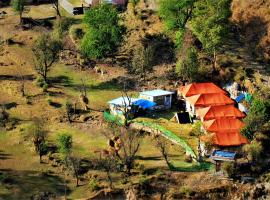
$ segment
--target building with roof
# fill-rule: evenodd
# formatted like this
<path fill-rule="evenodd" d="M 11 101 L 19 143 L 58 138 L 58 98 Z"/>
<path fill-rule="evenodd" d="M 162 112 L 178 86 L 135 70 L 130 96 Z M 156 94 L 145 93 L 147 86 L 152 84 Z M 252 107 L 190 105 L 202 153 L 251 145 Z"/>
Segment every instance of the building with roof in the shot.
<path fill-rule="evenodd" d="M 235 103 L 233 100 L 223 93 L 212 93 L 208 94 L 199 94 L 187 97 L 186 98 L 186 110 L 192 115 L 196 115 L 196 109 L 210 106 L 227 105 L 234 105 Z"/>
<path fill-rule="evenodd" d="M 121 117 L 126 113 L 128 113 L 132 115 L 136 115 L 140 108 L 141 109 L 145 110 L 153 107 L 157 104 L 148 100 L 135 98 L 123 97 L 119 97 L 108 102 L 110 111 L 110 114 Z"/>
<path fill-rule="evenodd" d="M 245 117 L 245 114 L 243 113 L 238 109 L 233 106 L 235 105 L 224 105 L 220 106 L 210 106 L 205 108 L 197 109 L 197 116 L 202 120 L 200 121 L 205 121 L 213 119 L 227 118 L 236 118 L 240 119 Z"/>
<path fill-rule="evenodd" d="M 239 131 L 217 131 L 219 132 L 214 132 L 201 137 L 202 141 L 207 142 L 207 141 L 211 141 L 212 144 L 219 147 L 227 147 L 240 146 L 248 143 L 248 141 L 244 136 L 243 137 Z"/>
<path fill-rule="evenodd" d="M 205 83 L 192 83 L 185 86 L 181 86 L 178 91 L 178 95 L 184 97 L 184 98 L 189 97 L 194 95 L 203 94 L 209 94 L 218 93 L 227 94 L 227 92 L 226 91 L 222 89 L 218 86 L 213 83 L 209 82 Z"/>
<path fill-rule="evenodd" d="M 85 2 L 89 5 L 94 6 L 99 4 L 106 3 L 119 6 L 124 6 L 127 2 L 127 0 L 85 0 Z"/>
<path fill-rule="evenodd" d="M 240 131 L 245 125 L 241 120 L 234 118 L 220 118 L 218 119 L 214 119 L 206 121 L 204 121 L 202 125 L 203 125 L 203 129 L 208 132 L 228 131 Z"/>
<path fill-rule="evenodd" d="M 174 93 L 174 92 L 163 90 L 157 89 L 159 90 L 144 91 L 139 94 L 139 98 L 142 99 L 148 100 L 156 103 L 155 109 L 170 109 L 172 104 L 172 96 Z"/>

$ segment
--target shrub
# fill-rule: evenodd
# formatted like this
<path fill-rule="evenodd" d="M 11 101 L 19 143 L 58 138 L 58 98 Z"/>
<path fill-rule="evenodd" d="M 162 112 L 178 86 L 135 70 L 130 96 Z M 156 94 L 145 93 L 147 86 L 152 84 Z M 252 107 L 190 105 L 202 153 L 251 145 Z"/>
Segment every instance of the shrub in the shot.
<path fill-rule="evenodd" d="M 43 91 L 43 92 L 47 92 L 48 86 L 47 82 L 46 84 L 45 82 L 42 87 Z"/>
<path fill-rule="evenodd" d="M 63 37 L 64 35 L 69 29 L 72 24 L 74 24 L 74 19 L 65 17 L 61 17 L 63 18 L 56 20 L 55 24 L 54 25 L 54 36 L 59 39 Z"/>
<path fill-rule="evenodd" d="M 149 184 L 149 179 L 144 175 L 142 176 L 140 176 L 139 180 L 139 184 L 142 188 L 143 187 Z"/>
<path fill-rule="evenodd" d="M 43 86 L 45 83 L 44 79 L 42 77 L 38 76 L 35 81 L 35 84 L 39 87 L 43 87 Z"/>
<path fill-rule="evenodd" d="M 49 98 L 48 97 L 47 102 L 49 105 L 52 105 L 53 101 Z"/>
<path fill-rule="evenodd" d="M 179 190 L 181 194 L 183 194 L 188 197 L 189 197 L 192 192 L 192 189 L 190 187 L 186 186 L 181 186 Z"/>
<path fill-rule="evenodd" d="M 89 182 L 88 185 L 91 192 L 92 190 L 92 192 L 99 189 L 99 185 L 98 180 L 94 177 L 92 177 Z"/>
<path fill-rule="evenodd" d="M 222 165 L 222 169 L 225 173 L 226 171 L 226 174 L 230 177 L 231 177 L 235 176 L 236 172 L 236 167 L 235 169 L 234 163 L 230 162 L 224 162 Z"/>
<path fill-rule="evenodd" d="M 75 40 L 82 39 L 84 35 L 83 29 L 81 28 L 75 27 L 71 27 L 70 32 L 72 36 Z"/>

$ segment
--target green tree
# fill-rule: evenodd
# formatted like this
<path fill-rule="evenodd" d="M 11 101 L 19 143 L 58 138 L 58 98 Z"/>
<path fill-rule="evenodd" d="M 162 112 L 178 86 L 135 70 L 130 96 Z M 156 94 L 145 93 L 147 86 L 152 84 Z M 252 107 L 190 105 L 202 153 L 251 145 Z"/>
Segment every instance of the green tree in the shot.
<path fill-rule="evenodd" d="M 167 29 L 171 31 L 175 31 L 175 42 L 177 47 L 181 47 L 182 46 L 183 38 L 186 28 L 186 24 L 191 20 L 193 11 L 194 9 L 194 3 L 198 0 L 180 0 L 182 1 L 176 0 L 161 0 L 160 4 L 159 15 L 162 19 L 164 22 Z"/>
<path fill-rule="evenodd" d="M 84 17 L 84 21 L 88 26 L 88 30 L 82 40 L 81 45 L 81 50 L 85 56 L 94 59 L 99 59 L 113 53 L 122 40 L 122 28 L 119 24 L 119 20 L 118 13 L 115 7 L 111 5 L 107 4 L 101 4 L 86 12 Z"/>
<path fill-rule="evenodd" d="M 42 77 L 46 84 L 47 80 L 48 73 L 53 65 L 58 59 L 58 55 L 61 49 L 62 49 L 62 45 L 60 41 L 53 38 L 48 34 L 43 34 L 42 36 L 38 38 L 34 45 L 33 50 L 35 57 L 34 62 L 35 60 L 35 69 L 37 73 L 38 74 Z"/>
<path fill-rule="evenodd" d="M 198 60 L 197 51 L 194 47 L 190 47 L 187 51 L 186 56 L 183 56 L 177 63 L 176 68 L 176 72 L 183 80 L 187 80 L 190 82 L 195 81 L 197 77 L 199 68 L 199 64 Z"/>
<path fill-rule="evenodd" d="M 20 25 L 22 22 L 22 15 L 24 10 L 25 4 L 25 0 L 12 0 L 11 5 L 12 3 L 12 7 L 15 12 L 19 13 L 20 19 Z"/>
<path fill-rule="evenodd" d="M 197 0 L 180 0 L 182 1 L 176 0 L 161 0 L 160 4 L 159 15 L 164 21 L 166 26 L 168 30 L 180 30 L 178 29 L 184 30 L 187 22 L 192 17 L 192 13 L 194 8 L 194 4 Z"/>
<path fill-rule="evenodd" d="M 190 20 L 191 29 L 193 33 L 199 40 L 210 57 L 212 64 L 213 70 L 216 70 L 216 54 L 220 49 L 220 48 L 224 42 L 228 35 L 229 19 L 231 15 L 230 6 L 232 0 L 197 0 L 194 5 L 195 9 L 193 11 L 193 17 L 191 21 Z"/>
<path fill-rule="evenodd" d="M 76 186 L 79 186 L 79 175 L 81 159 L 77 157 L 72 156 L 72 145 L 73 147 L 72 135 L 71 135 L 67 133 L 63 133 L 59 135 L 57 139 L 58 149 L 59 152 L 62 156 L 62 160 L 63 158 L 66 167 L 73 175 L 76 179 Z"/>
<path fill-rule="evenodd" d="M 67 133 L 62 133 L 64 134 L 60 134 L 57 139 L 58 147 L 59 152 L 60 152 L 64 159 L 65 159 L 69 156 L 70 156 L 72 148 L 72 135 L 71 135 Z"/>
<path fill-rule="evenodd" d="M 35 147 L 35 150 L 37 154 L 38 152 L 40 159 L 40 164 L 42 161 L 42 156 L 46 154 L 48 150 L 47 139 L 47 133 L 44 127 L 43 123 L 41 119 L 34 119 L 32 124 L 31 124 L 27 130 L 30 136 Z"/>
<path fill-rule="evenodd" d="M 132 70 L 134 73 L 139 75 L 145 79 L 146 74 L 152 71 L 153 70 L 154 62 L 154 48 L 151 46 L 149 46 L 145 48 L 143 47 L 141 47 L 135 50 L 132 60 Z"/>
<path fill-rule="evenodd" d="M 254 99 L 248 113 L 246 119 L 245 117 L 244 121 L 246 125 L 242 131 L 243 134 L 247 137 L 251 139 L 254 137 L 254 133 L 262 130 L 264 124 L 266 124 L 270 119 L 270 100 Z"/>

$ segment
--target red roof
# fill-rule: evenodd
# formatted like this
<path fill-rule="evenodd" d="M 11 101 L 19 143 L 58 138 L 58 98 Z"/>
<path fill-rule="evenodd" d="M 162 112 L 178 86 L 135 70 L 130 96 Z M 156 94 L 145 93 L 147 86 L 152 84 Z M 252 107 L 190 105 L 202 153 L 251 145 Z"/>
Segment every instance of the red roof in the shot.
<path fill-rule="evenodd" d="M 179 93 L 185 97 L 187 97 L 199 94 L 206 94 L 221 93 L 226 94 L 226 91 L 225 91 L 213 83 L 209 83 L 211 82 L 207 83 L 194 83 L 184 86 L 180 87 L 178 91 Z"/>
<path fill-rule="evenodd" d="M 220 119 L 216 119 L 205 121 L 204 120 L 203 125 L 204 129 L 210 132 L 223 131 L 238 131 L 242 129 L 245 125 L 241 120 L 234 118 L 218 118 Z"/>
<path fill-rule="evenodd" d="M 186 102 L 187 101 L 192 105 L 196 107 L 204 107 L 222 105 L 233 105 L 235 102 L 230 98 L 226 95 L 222 93 L 212 93 L 210 94 L 200 94 L 191 96 L 186 98 Z"/>
<path fill-rule="evenodd" d="M 231 132 L 225 131 L 221 132 L 217 132 L 206 135 L 201 137 L 202 140 L 205 141 L 209 141 L 213 144 L 219 146 L 237 146 L 245 144 L 249 143 L 248 142 L 248 141 L 244 136 L 240 135 L 242 134 L 238 131 Z"/>
<path fill-rule="evenodd" d="M 204 121 L 213 119 L 226 118 L 244 118 L 245 116 L 246 115 L 232 105 L 223 105 L 221 106 L 211 106 L 204 108 L 199 109 L 197 110 L 197 114 L 203 122 Z"/>

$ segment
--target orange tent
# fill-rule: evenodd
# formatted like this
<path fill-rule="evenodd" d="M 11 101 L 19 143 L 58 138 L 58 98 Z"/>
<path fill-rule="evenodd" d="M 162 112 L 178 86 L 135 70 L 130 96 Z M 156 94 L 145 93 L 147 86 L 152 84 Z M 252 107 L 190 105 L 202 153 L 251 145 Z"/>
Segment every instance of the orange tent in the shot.
<path fill-rule="evenodd" d="M 232 105 L 223 105 L 221 106 L 211 106 L 204 108 L 199 109 L 197 110 L 197 114 L 202 121 L 221 118 L 244 118 L 245 116 L 246 115 Z"/>
<path fill-rule="evenodd" d="M 221 93 L 226 94 L 228 93 L 213 83 L 209 83 L 211 82 L 207 83 L 193 83 L 185 86 L 181 86 L 178 91 L 182 96 L 187 97 L 199 94 L 204 94 Z"/>
<path fill-rule="evenodd" d="M 204 107 L 222 105 L 233 105 L 235 102 L 230 98 L 226 95 L 222 93 L 213 93 L 211 94 L 200 94 L 191 96 L 186 98 L 186 102 L 187 101 L 192 105 L 196 107 Z"/>
<path fill-rule="evenodd" d="M 220 146 L 237 146 L 245 144 L 249 143 L 248 142 L 248 141 L 244 136 L 243 137 L 239 131 L 230 132 L 224 131 L 220 131 L 222 132 L 217 132 L 205 135 L 201 137 L 202 141 L 208 141 L 215 145 Z"/>
<path fill-rule="evenodd" d="M 205 121 L 204 120 L 203 125 L 204 129 L 210 132 L 223 131 L 238 131 L 242 129 L 245 125 L 241 120 L 234 118 L 218 118 L 220 119 L 216 119 Z"/>

